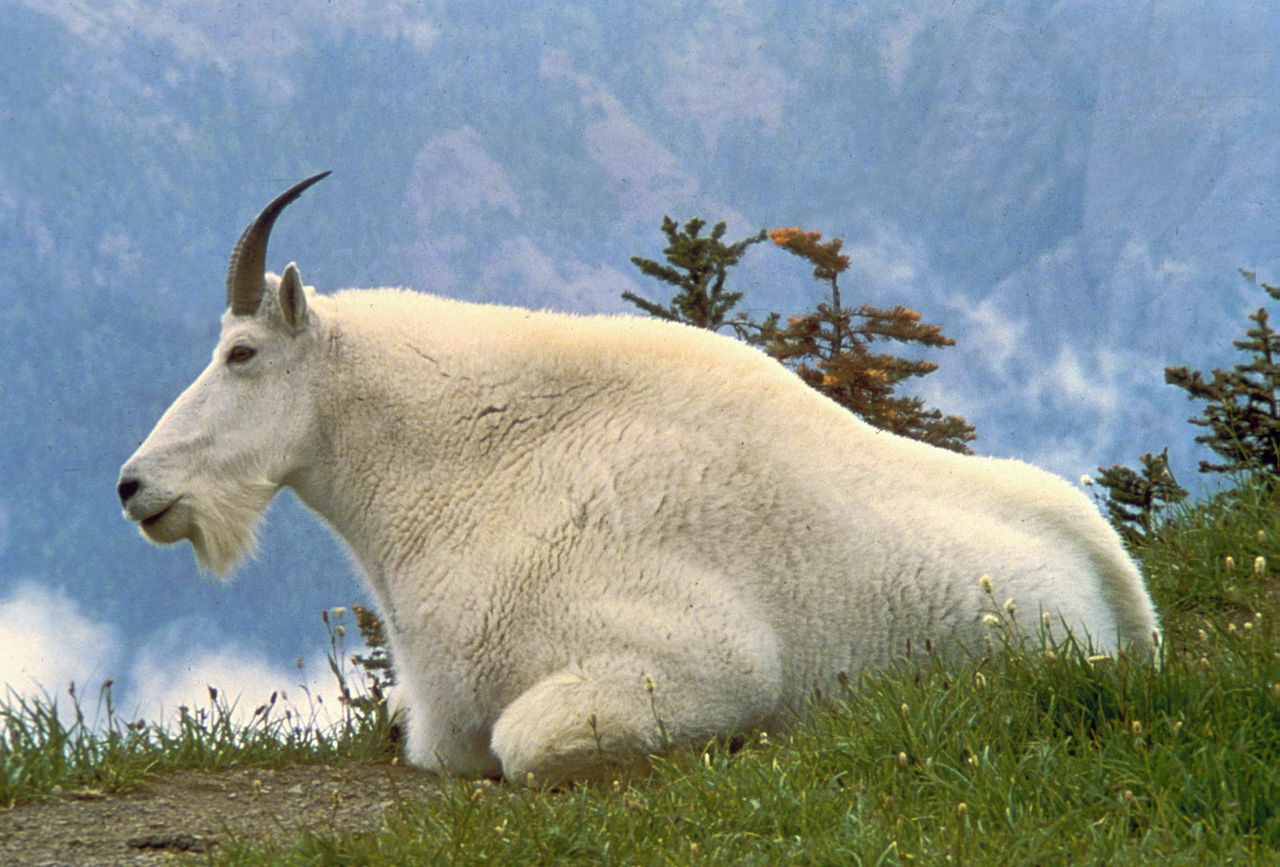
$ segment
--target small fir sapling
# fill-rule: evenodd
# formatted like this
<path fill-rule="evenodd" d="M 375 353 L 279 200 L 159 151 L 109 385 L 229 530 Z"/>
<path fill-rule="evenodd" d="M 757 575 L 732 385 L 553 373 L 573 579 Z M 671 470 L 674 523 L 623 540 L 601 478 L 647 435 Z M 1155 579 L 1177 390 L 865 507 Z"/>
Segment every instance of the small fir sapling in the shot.
<path fill-rule="evenodd" d="M 737 264 L 750 247 L 764 240 L 765 231 L 730 244 L 724 242 L 725 222 L 716 223 L 708 237 L 700 234 L 706 223 L 700 218 L 691 219 L 682 227 L 669 217 L 664 217 L 661 229 L 669 242 L 663 252 L 668 265 L 634 255 L 631 260 L 643 273 L 667 283 L 678 289 L 669 306 L 664 307 L 630 292 L 623 292 L 623 298 L 653 316 L 671 321 L 680 322 L 715 331 L 728 325 L 740 339 L 749 340 L 761 328 L 744 314 L 731 315 L 742 298 L 742 293 L 726 291 L 725 286 L 728 269 Z"/>
<path fill-rule="evenodd" d="M 1258 473 L 1271 480 L 1280 476 L 1280 334 L 1270 327 L 1268 309 L 1261 307 L 1247 317 L 1254 325 L 1246 330 L 1246 339 L 1233 341 L 1233 346 L 1249 355 L 1249 361 L 1237 365 L 1230 370 L 1214 369 L 1207 379 L 1200 371 L 1190 371 L 1184 366 L 1165 368 L 1165 381 L 1186 391 L 1189 399 L 1206 401 L 1202 415 L 1190 419 L 1191 423 L 1209 429 L 1195 441 L 1207 446 L 1223 459 L 1218 462 L 1200 461 L 1200 472 L 1234 475 L 1244 472 Z M 1280 300 L 1280 286 L 1258 284 L 1273 299 Z M 1243 276 L 1256 283 L 1253 272 L 1242 271 Z"/>
<path fill-rule="evenodd" d="M 806 233 L 798 229 L 781 229 L 757 234 L 731 244 L 724 243 L 725 223 L 717 223 L 708 237 L 701 234 L 707 222 L 697 217 L 681 226 L 667 216 L 660 227 L 669 242 L 663 251 L 667 264 L 637 256 L 631 260 L 643 272 L 678 289 L 667 307 L 626 291 L 621 297 L 653 316 L 716 331 L 729 326 L 739 339 L 764 347 L 768 353 L 795 371 L 806 383 L 879 428 L 962 453 L 969 453 L 968 443 L 975 438 L 974 428 L 961 417 L 926 408 L 921 399 L 895 394 L 895 389 L 906 379 L 925 375 L 937 369 L 936 363 L 870 352 L 869 345 L 879 339 L 936 347 L 954 345 L 954 340 L 942 334 L 939 326 L 922 323 L 920 314 L 899 305 L 887 310 L 864 305 L 853 308 L 842 307 L 838 277 L 849 265 L 848 257 L 840 253 L 841 239 L 820 243 L 821 233 Z M 779 327 L 781 316 L 773 312 L 760 323 L 735 310 L 744 293 L 726 290 L 727 270 L 739 262 L 745 251 L 767 237 L 782 248 L 813 263 L 815 278 L 830 284 L 830 301 L 819 305 L 817 312 L 790 318 L 785 328 Z"/>
<path fill-rule="evenodd" d="M 885 309 L 864 305 L 843 307 L 838 276 L 850 266 L 849 257 L 841 253 L 842 239 L 821 242 L 821 233 L 785 227 L 768 233 L 774 244 L 812 263 L 814 278 L 829 285 L 829 299 L 811 313 L 789 318 L 786 328 L 775 328 L 768 334 L 767 351 L 796 371 L 803 380 L 876 427 L 957 452 L 970 453 L 968 443 L 976 437 L 975 430 L 965 419 L 926 407 L 922 399 L 896 394 L 895 389 L 908 378 L 924 376 L 938 368 L 936 363 L 873 352 L 870 346 L 877 341 L 892 341 L 932 347 L 954 346 L 954 340 L 944 335 L 939 326 L 921 322 L 921 314 L 901 306 Z"/>
<path fill-rule="evenodd" d="M 1140 456 L 1141 472 L 1116 464 L 1109 468 L 1098 467 L 1098 476 L 1090 481 L 1107 492 L 1099 498 L 1109 520 L 1130 547 L 1138 547 L 1152 539 L 1165 509 L 1186 499 L 1188 492 L 1178 484 L 1169 466 L 1168 447 L 1158 454 L 1144 454 Z"/>

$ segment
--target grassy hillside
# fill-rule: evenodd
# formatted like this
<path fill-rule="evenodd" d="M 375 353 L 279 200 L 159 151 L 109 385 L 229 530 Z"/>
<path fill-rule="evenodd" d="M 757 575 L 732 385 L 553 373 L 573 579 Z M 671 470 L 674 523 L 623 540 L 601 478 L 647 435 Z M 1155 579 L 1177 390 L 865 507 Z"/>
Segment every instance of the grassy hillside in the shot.
<path fill-rule="evenodd" d="M 860 677 L 785 736 L 753 734 L 738 742 L 675 751 L 607 782 L 563 792 L 442 779 L 439 798 L 402 801 L 384 827 L 299 839 L 287 848 L 262 849 L 250 840 L 214 851 L 222 863 L 442 863 L 725 864 L 1092 863 L 1129 864 L 1276 863 L 1280 855 L 1280 588 L 1273 565 L 1280 565 L 1280 510 L 1274 496 L 1248 483 L 1237 492 L 1178 510 L 1140 555 L 1167 629 L 1159 660 L 1100 657 L 1069 645 L 1050 653 L 1018 651 L 1018 637 L 996 635 L 991 652 L 962 662 L 922 658 L 898 671 Z M 0 801 L 11 802 L 77 784 L 119 789 L 163 768 L 340 760 L 382 750 L 381 729 L 356 713 L 327 726 L 267 707 L 247 726 L 232 726 L 224 709 L 186 715 L 175 731 L 116 723 L 97 736 L 86 723 L 59 724 L 47 705 L 11 702 L 2 713 Z"/>

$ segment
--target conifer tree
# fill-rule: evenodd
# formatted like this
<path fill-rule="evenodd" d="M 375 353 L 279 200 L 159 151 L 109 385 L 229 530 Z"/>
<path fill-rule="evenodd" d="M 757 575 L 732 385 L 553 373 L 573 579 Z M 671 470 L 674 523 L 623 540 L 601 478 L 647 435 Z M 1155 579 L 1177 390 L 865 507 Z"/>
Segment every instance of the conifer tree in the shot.
<path fill-rule="evenodd" d="M 1131 546 L 1138 546 L 1150 539 L 1160 515 L 1168 506 L 1183 501 L 1188 494 L 1177 482 L 1169 466 L 1167 446 L 1160 454 L 1144 454 L 1140 456 L 1142 468 L 1140 473 L 1118 464 L 1106 469 L 1099 467 L 1099 474 L 1094 481 L 1107 492 L 1102 501 L 1109 521 Z"/>
<path fill-rule="evenodd" d="M 669 242 L 663 252 L 669 265 L 636 256 L 630 260 L 644 273 L 670 284 L 679 290 L 667 308 L 629 292 L 624 292 L 622 297 L 655 317 L 717 331 L 727 325 L 742 339 L 752 338 L 761 327 L 742 314 L 730 315 L 741 299 L 743 293 L 726 291 L 725 286 L 728 268 L 737 264 L 749 247 L 764 240 L 765 231 L 728 245 L 722 240 L 727 228 L 724 222 L 716 223 L 709 236 L 701 236 L 706 221 L 699 218 L 690 219 L 682 228 L 667 215 L 660 227 Z"/>
<path fill-rule="evenodd" d="M 1268 310 L 1263 307 L 1248 316 L 1254 327 L 1246 329 L 1246 339 L 1233 341 L 1234 347 L 1250 354 L 1250 360 L 1227 371 L 1215 368 L 1207 380 L 1199 371 L 1191 372 L 1185 367 L 1166 367 L 1165 382 L 1186 390 L 1189 399 L 1207 401 L 1202 415 L 1189 421 L 1209 430 L 1195 439 L 1224 459 L 1220 462 L 1200 461 L 1200 472 L 1228 474 L 1256 471 L 1273 478 L 1280 477 L 1280 335 L 1270 327 Z M 1272 299 L 1280 300 L 1280 287 L 1260 284 Z M 1248 279 L 1253 275 L 1241 271 Z"/>
<path fill-rule="evenodd" d="M 923 323 L 919 313 L 900 306 L 884 309 L 863 305 L 852 308 L 843 307 L 838 278 L 850 265 L 849 257 L 839 252 L 843 242 L 838 238 L 822 243 L 820 233 L 785 227 L 768 233 L 773 243 L 813 264 L 813 277 L 829 285 L 830 297 L 812 313 L 790 318 L 785 328 L 766 328 L 767 352 L 794 369 L 804 381 L 875 426 L 956 452 L 971 453 L 967 444 L 975 438 L 975 429 L 960 416 L 944 416 L 939 410 L 926 408 L 921 399 L 895 394 L 895 389 L 908 378 L 923 376 L 937 369 L 936 363 L 873 352 L 870 346 L 880 340 L 939 347 L 954 345 L 954 340 L 942 334 L 940 326 Z"/>

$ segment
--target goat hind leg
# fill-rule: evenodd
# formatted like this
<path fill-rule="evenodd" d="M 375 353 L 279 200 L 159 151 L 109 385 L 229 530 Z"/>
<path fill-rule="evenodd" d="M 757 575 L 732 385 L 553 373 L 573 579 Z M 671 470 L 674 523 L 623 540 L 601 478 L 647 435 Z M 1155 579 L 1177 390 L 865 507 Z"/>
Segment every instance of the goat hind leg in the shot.
<path fill-rule="evenodd" d="M 600 655 L 542 678 L 505 709 L 494 726 L 491 747 L 501 762 L 505 778 L 522 783 L 531 773 L 535 782 L 557 784 L 571 780 L 597 778 L 640 757 L 660 751 L 673 744 L 694 742 L 741 730 L 771 716 L 777 704 L 777 687 L 772 678 L 758 676 L 759 667 L 738 668 L 733 677 L 722 671 L 680 672 L 677 666 L 656 664 L 631 654 Z"/>

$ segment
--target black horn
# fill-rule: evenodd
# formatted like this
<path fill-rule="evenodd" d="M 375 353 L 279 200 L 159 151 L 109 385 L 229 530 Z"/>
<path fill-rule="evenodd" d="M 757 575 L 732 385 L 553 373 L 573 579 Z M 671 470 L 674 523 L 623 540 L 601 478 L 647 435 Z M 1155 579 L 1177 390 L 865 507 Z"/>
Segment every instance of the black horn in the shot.
<path fill-rule="evenodd" d="M 233 249 L 229 263 L 227 277 L 227 305 L 235 315 L 251 315 L 257 311 L 264 289 L 265 263 L 267 245 L 272 226 L 282 210 L 299 197 L 303 191 L 330 174 L 329 170 L 297 183 L 268 204 L 246 228 Z"/>

